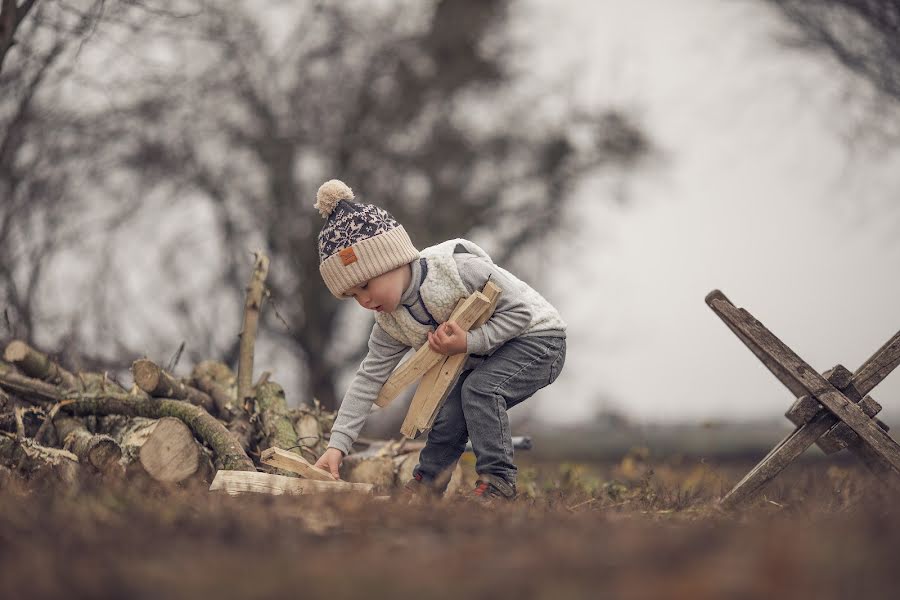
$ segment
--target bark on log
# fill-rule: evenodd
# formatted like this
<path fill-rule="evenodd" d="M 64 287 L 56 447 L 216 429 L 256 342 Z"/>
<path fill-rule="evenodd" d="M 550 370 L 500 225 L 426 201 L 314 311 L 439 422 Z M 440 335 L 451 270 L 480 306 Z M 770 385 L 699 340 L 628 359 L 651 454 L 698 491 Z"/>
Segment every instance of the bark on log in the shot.
<path fill-rule="evenodd" d="M 340 469 L 341 479 L 352 483 L 370 483 L 383 490 L 390 488 L 394 485 L 397 468 L 393 459 L 387 456 L 371 457 L 354 460 L 354 455 L 349 455 L 343 461 Z"/>
<path fill-rule="evenodd" d="M 148 359 L 139 359 L 132 364 L 132 373 L 136 385 L 151 396 L 177 399 L 187 401 L 195 405 L 201 406 L 211 414 L 218 414 L 217 408 L 211 396 L 204 392 L 190 386 L 176 378 Z"/>
<path fill-rule="evenodd" d="M 83 464 L 89 465 L 101 474 L 113 474 L 119 472 L 121 468 L 119 462 L 122 456 L 122 451 L 118 443 L 109 436 L 101 434 L 91 434 L 81 421 L 75 418 L 66 416 L 55 417 L 54 422 L 58 437 L 65 449 L 74 453 Z"/>
<path fill-rule="evenodd" d="M 54 385 L 21 374 L 13 367 L 6 363 L 0 362 L 0 386 L 26 400 L 43 406 L 61 400 L 63 396 L 62 392 Z"/>
<path fill-rule="evenodd" d="M 308 458 L 312 457 L 313 463 L 324 452 L 327 446 L 320 417 L 310 411 L 297 410 L 290 412 L 297 438 L 297 442 L 300 446 L 300 453 Z"/>
<path fill-rule="evenodd" d="M 255 341 L 260 311 L 265 291 L 265 280 L 267 276 L 269 265 L 269 259 L 263 252 L 257 252 L 254 269 L 247 290 L 243 323 L 240 335 L 240 343 L 238 373 L 238 400 L 244 406 L 245 410 L 249 410 L 249 400 L 253 397 L 252 376 Z"/>
<path fill-rule="evenodd" d="M 173 417 L 180 419 L 189 427 L 196 437 L 208 445 L 214 452 L 223 469 L 229 470 L 256 471 L 255 466 L 241 447 L 236 437 L 226 429 L 224 425 L 200 407 L 179 400 L 148 398 L 136 398 L 132 396 L 119 394 L 110 394 L 105 396 L 85 397 L 74 401 L 62 409 L 78 416 L 95 415 L 110 415 L 114 414 L 152 418 Z"/>
<path fill-rule="evenodd" d="M 22 340 L 14 340 L 7 345 L 4 352 L 4 360 L 17 366 L 25 375 L 43 380 L 70 390 L 79 389 L 78 381 L 74 374 L 62 367 L 47 355 L 31 347 Z"/>
<path fill-rule="evenodd" d="M 122 423 L 114 430 L 114 434 L 121 443 L 124 450 L 123 462 L 132 476 L 139 472 L 144 473 L 155 481 L 167 483 L 178 483 L 193 478 L 203 479 L 211 477 L 212 468 L 205 454 L 186 425 L 179 419 L 171 417 L 164 417 L 158 420 L 138 417 Z"/>
<path fill-rule="evenodd" d="M 25 474 L 30 480 L 41 479 L 72 485 L 77 482 L 79 470 L 78 458 L 69 451 L 45 447 L 37 444 L 28 438 L 17 440 L 0 434 L 0 462 L 12 470 Z"/>
<path fill-rule="evenodd" d="M 228 422 L 227 428 L 237 437 L 245 451 L 249 451 L 253 442 L 254 430 L 250 422 L 250 416 L 236 400 L 236 378 L 232 370 L 221 362 L 213 361 L 204 361 L 194 367 L 191 378 L 195 386 L 212 397 L 216 405 L 219 416 Z"/>
<path fill-rule="evenodd" d="M 268 382 L 256 389 L 256 409 L 259 416 L 259 424 L 260 436 L 259 447 L 263 450 L 276 447 L 302 456 L 296 447 L 298 445 L 297 434 L 289 416 L 284 392 L 281 386 L 272 382 Z M 278 468 L 277 474 L 291 476 L 297 476 L 293 473 Z"/>

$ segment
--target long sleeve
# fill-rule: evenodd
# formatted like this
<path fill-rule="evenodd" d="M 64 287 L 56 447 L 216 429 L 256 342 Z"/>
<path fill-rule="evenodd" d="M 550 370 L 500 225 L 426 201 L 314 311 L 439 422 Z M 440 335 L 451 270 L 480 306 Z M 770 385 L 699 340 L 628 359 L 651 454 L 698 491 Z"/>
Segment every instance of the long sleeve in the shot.
<path fill-rule="evenodd" d="M 474 255 L 466 253 L 455 255 L 460 277 L 470 293 L 481 290 L 489 279 L 503 289 L 492 317 L 482 326 L 467 333 L 467 350 L 469 354 L 481 355 L 489 353 L 507 341 L 522 334 L 531 322 L 533 314 L 523 296 L 521 282 L 511 280 L 504 272 L 488 261 Z"/>
<path fill-rule="evenodd" d="M 361 363 L 343 399 L 332 429 L 329 446 L 341 450 L 344 454 L 348 454 L 364 425 L 374 402 L 386 380 L 405 354 L 410 348 L 392 338 L 376 323 L 373 327 L 368 344 L 368 353 Z"/>

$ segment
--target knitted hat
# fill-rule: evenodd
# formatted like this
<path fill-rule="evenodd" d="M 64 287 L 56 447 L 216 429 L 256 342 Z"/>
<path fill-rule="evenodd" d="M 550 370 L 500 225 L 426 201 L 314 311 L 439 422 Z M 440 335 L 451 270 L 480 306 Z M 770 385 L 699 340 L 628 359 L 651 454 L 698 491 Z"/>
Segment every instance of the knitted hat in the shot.
<path fill-rule="evenodd" d="M 405 229 L 386 211 L 373 205 L 353 202 L 354 196 L 352 190 L 340 180 L 329 180 L 318 189 L 315 207 L 327 221 L 317 238 L 320 261 L 320 272 L 328 288 L 335 297 L 342 298 L 345 291 L 360 284 L 419 258 L 419 252 L 413 245 Z"/>

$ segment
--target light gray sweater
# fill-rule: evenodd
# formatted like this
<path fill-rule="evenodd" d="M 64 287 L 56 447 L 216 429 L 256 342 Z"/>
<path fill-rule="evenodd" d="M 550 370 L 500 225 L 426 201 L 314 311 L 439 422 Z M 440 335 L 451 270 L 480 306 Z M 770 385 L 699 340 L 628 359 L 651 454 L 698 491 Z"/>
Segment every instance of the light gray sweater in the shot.
<path fill-rule="evenodd" d="M 469 293 L 482 289 L 488 280 L 494 281 L 503 290 L 492 317 L 482 326 L 467 333 L 467 351 L 470 355 L 464 368 L 473 368 L 508 340 L 522 336 L 566 337 L 566 325 L 556 312 L 551 319 L 541 319 L 554 324 L 552 328 L 536 330 L 528 328 L 534 319 L 533 309 L 523 299 L 526 284 L 508 275 L 488 260 L 468 253 L 453 255 L 461 278 Z M 363 360 L 344 397 L 332 430 L 329 446 L 340 450 L 346 455 L 359 434 L 383 385 L 410 347 L 396 340 L 376 323 L 370 335 L 367 355 Z M 410 265 L 412 272 L 411 283 L 402 296 L 400 310 L 407 310 L 401 305 L 411 305 L 417 302 L 421 277 L 420 261 L 413 261 Z"/>

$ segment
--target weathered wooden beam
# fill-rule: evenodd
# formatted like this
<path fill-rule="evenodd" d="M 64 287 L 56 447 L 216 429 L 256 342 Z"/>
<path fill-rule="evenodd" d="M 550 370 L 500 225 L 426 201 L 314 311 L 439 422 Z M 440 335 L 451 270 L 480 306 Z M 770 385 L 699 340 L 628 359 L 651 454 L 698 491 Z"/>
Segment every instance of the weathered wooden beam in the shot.
<path fill-rule="evenodd" d="M 373 493 L 374 485 L 365 483 L 353 483 L 337 481 L 320 481 L 309 479 L 296 478 L 258 472 L 219 470 L 210 486 L 209 491 L 220 491 L 233 495 L 244 493 L 260 493 L 276 495 L 288 494 L 295 495 L 336 492 L 353 492 L 369 494 Z"/>
<path fill-rule="evenodd" d="M 262 451 L 260 458 L 262 463 L 287 471 L 294 473 L 306 478 L 321 481 L 335 481 L 335 478 L 327 471 L 311 464 L 301 456 L 287 451 L 277 447 L 272 447 Z"/>
<path fill-rule="evenodd" d="M 817 444 L 822 451 L 827 455 L 833 454 L 847 448 L 854 446 L 858 440 L 860 440 L 859 436 L 843 422 L 839 422 L 817 440 Z M 879 419 L 875 418 L 874 421 L 883 431 L 888 432 L 890 427 Z M 865 413 L 874 415 L 882 408 L 873 400 L 872 400 L 877 406 L 877 410 L 869 410 L 864 406 Z M 869 395 L 862 401 L 871 400 Z"/>
<path fill-rule="evenodd" d="M 720 290 L 715 290 L 706 296 L 706 303 L 747 347 L 751 350 L 764 365 L 777 378 L 798 398 L 807 394 L 805 387 L 797 380 L 796 376 L 770 357 L 756 342 L 748 337 L 737 325 L 732 313 L 723 311 L 719 304 L 735 307 Z"/>
<path fill-rule="evenodd" d="M 385 407 L 410 384 L 420 378 L 434 366 L 443 360 L 446 356 L 431 349 L 426 341 L 411 358 L 399 366 L 390 376 L 376 399 L 375 404 L 381 407 Z M 458 317 L 455 321 L 463 331 L 468 331 L 478 318 L 489 305 L 490 301 L 481 292 L 475 292 L 465 300 Z"/>
<path fill-rule="evenodd" d="M 817 414 L 823 409 L 822 405 L 814 398 L 808 395 L 804 395 L 797 399 L 791 407 L 786 411 L 785 415 L 795 426 L 800 427 L 808 423 Z"/>
<path fill-rule="evenodd" d="M 866 395 L 896 368 L 900 363 L 900 332 L 898 332 L 875 353 L 859 368 L 854 377 L 855 385 L 862 396 Z"/>

